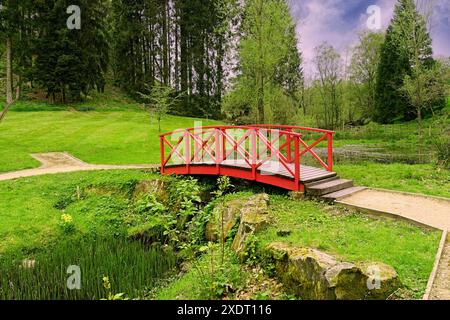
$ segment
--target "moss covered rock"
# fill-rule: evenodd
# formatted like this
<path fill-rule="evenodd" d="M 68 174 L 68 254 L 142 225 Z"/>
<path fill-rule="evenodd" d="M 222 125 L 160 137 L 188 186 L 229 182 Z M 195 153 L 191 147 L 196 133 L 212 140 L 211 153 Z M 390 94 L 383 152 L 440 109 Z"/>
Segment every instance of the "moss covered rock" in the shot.
<path fill-rule="evenodd" d="M 335 257 L 317 250 L 309 248 L 297 247 L 278 242 L 269 245 L 267 249 L 275 264 L 276 275 L 290 292 L 297 295 L 303 299 L 324 300 L 334 300 L 385 299 L 401 286 L 397 274 L 393 268 L 385 264 L 377 263 L 354 264 L 346 262 L 340 262 Z"/>
<path fill-rule="evenodd" d="M 167 191 L 168 187 L 168 181 L 161 179 L 154 179 L 152 180 L 146 180 L 138 182 L 136 185 L 133 192 L 133 198 L 138 199 L 147 194 L 154 194 L 158 200 L 163 203 L 167 201 L 169 196 Z"/>
<path fill-rule="evenodd" d="M 216 241 L 219 239 L 222 228 L 222 214 L 223 216 L 223 230 L 225 238 L 233 228 L 239 221 L 241 222 L 236 236 L 234 240 L 233 247 L 238 251 L 247 238 L 248 234 L 260 229 L 268 223 L 268 206 L 269 196 L 266 194 L 260 194 L 245 198 L 233 199 L 217 204 L 207 225 L 205 233 L 208 241 Z"/>
<path fill-rule="evenodd" d="M 264 228 L 270 223 L 270 219 L 268 214 L 269 210 L 268 206 L 269 200 L 269 196 L 266 194 L 259 194 L 249 198 L 243 205 L 240 214 L 240 223 L 239 228 L 232 244 L 232 248 L 235 252 L 240 253 L 244 252 L 246 247 L 245 245 L 247 240 L 249 236 L 260 230 Z"/>
<path fill-rule="evenodd" d="M 222 223 L 222 214 L 223 216 L 223 231 L 225 238 L 226 238 L 232 228 L 235 226 L 239 219 L 243 205 L 242 199 L 232 199 L 234 200 L 227 201 L 223 203 L 219 203 L 213 210 L 212 216 L 206 226 L 205 234 L 208 241 L 212 241 L 214 242 L 218 240 L 220 235 Z"/>

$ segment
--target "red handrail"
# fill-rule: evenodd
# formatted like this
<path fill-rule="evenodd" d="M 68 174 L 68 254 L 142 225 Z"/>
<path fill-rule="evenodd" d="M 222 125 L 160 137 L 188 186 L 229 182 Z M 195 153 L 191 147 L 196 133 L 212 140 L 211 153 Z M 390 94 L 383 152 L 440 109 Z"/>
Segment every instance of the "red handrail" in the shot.
<path fill-rule="evenodd" d="M 326 171 L 332 171 L 333 165 L 333 137 L 334 131 L 296 126 L 280 125 L 258 125 L 234 126 L 220 125 L 180 129 L 160 135 L 161 161 L 161 170 L 163 174 L 170 161 L 175 155 L 180 161 L 177 165 L 185 166 L 185 172 L 189 175 L 191 166 L 214 163 L 218 172 L 225 161 L 233 161 L 242 160 L 241 166 L 246 166 L 252 170 L 252 175 L 256 177 L 257 170 L 262 168 L 269 161 L 275 159 L 294 180 L 298 183 L 300 179 L 301 162 L 302 156 L 308 153 L 312 155 Z M 328 156 L 325 162 L 314 150 L 315 147 L 327 139 Z M 302 131 L 323 134 L 311 144 L 304 141 Z M 168 139 L 169 136 L 177 136 L 176 143 L 172 144 Z M 243 130 L 242 135 L 236 135 L 236 132 L 229 132 L 232 130 Z M 166 156 L 166 144 L 170 149 Z M 211 161 L 204 161 L 206 155 Z M 241 159 L 236 159 L 237 155 Z M 185 150 L 180 151 L 181 147 Z"/>

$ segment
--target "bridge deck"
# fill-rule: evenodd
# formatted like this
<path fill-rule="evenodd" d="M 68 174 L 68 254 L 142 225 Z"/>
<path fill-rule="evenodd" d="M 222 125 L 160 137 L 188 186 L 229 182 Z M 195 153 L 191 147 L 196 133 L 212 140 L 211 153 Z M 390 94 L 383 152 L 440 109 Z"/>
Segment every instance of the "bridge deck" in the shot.
<path fill-rule="evenodd" d="M 308 183 L 333 177 L 337 175 L 335 172 L 331 172 L 318 168 L 304 165 L 300 165 L 300 183 Z M 263 175 L 269 175 L 278 176 L 287 179 L 293 180 L 294 178 L 290 172 L 280 163 L 276 161 L 266 161 L 258 170 L 259 173 Z M 245 160 L 225 160 L 219 165 L 222 167 L 238 168 L 250 171 L 252 169 Z M 189 165 L 192 167 L 201 166 L 217 166 L 213 161 L 202 161 L 200 162 L 193 162 Z M 288 164 L 291 171 L 295 172 L 294 164 Z M 185 166 L 185 164 L 178 165 L 167 165 L 166 168 L 181 166 Z"/>

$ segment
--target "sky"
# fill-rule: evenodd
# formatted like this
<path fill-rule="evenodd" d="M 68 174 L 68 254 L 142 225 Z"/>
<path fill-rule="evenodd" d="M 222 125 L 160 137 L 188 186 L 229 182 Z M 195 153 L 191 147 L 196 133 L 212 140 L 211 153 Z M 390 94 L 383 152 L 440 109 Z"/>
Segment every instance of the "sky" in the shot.
<path fill-rule="evenodd" d="M 303 56 L 305 73 L 308 78 L 314 75 L 315 69 L 312 61 L 314 56 L 314 48 L 326 41 L 337 49 L 344 60 L 348 55 L 348 48 L 355 45 L 358 39 L 358 33 L 368 29 L 367 22 L 370 18 L 375 16 L 367 13 L 368 8 L 374 5 L 379 7 L 379 19 L 381 30 L 385 30 L 392 19 L 396 0 L 288 0 L 290 4 L 292 15 L 297 26 L 297 32 L 299 40 L 299 46 Z M 435 56 L 450 56 L 450 0 L 422 0 L 426 1 L 434 1 L 433 16 L 431 27 L 431 34 L 433 41 L 433 48 Z"/>

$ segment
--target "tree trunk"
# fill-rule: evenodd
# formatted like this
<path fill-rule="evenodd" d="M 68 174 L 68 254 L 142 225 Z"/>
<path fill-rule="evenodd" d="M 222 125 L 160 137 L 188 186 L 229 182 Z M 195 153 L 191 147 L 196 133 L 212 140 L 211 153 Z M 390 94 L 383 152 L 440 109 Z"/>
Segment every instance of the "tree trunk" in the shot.
<path fill-rule="evenodd" d="M 13 81 L 12 60 L 12 43 L 11 38 L 9 35 L 6 39 L 6 101 L 8 105 L 12 104 L 13 102 Z"/>

